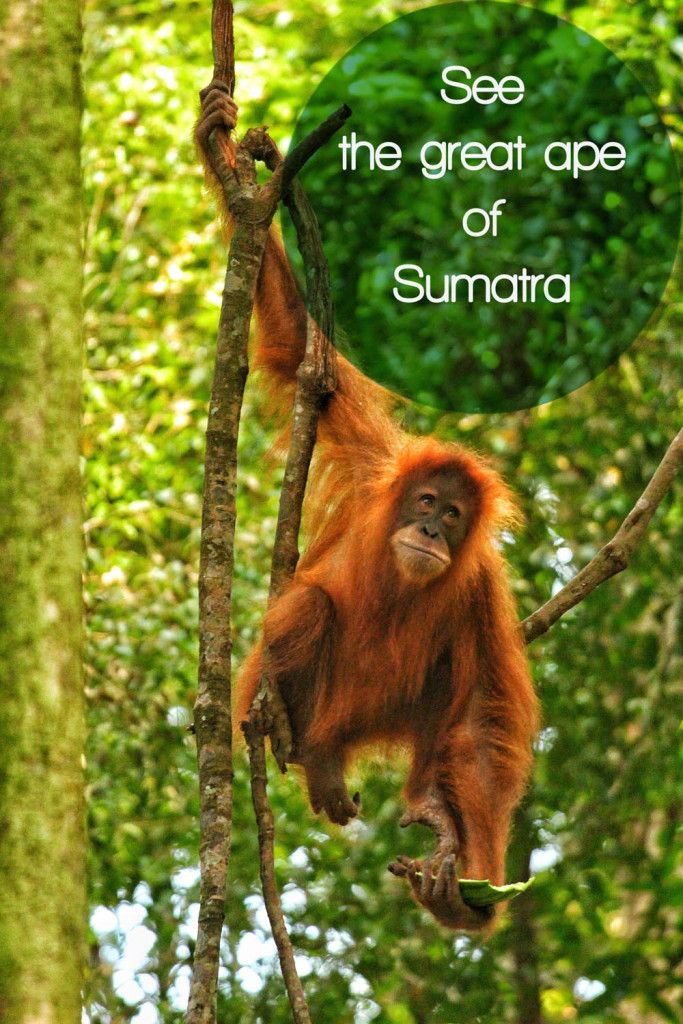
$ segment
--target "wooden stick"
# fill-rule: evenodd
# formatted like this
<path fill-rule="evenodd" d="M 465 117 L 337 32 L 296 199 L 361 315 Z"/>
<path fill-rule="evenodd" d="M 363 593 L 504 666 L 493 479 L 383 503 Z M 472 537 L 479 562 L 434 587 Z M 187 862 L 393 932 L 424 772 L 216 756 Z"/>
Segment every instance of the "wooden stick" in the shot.
<path fill-rule="evenodd" d="M 265 734 L 269 729 L 259 709 L 253 709 L 248 719 L 242 726 L 248 746 L 250 765 L 252 800 L 255 812 L 258 830 L 260 875 L 264 900 L 274 940 L 276 944 L 281 971 L 295 1024 L 312 1024 L 302 984 L 297 972 L 293 948 L 288 934 L 275 874 L 274 849 L 274 818 L 267 794 L 267 771 L 265 745 Z"/>
<path fill-rule="evenodd" d="M 321 404 L 336 388 L 334 340 L 334 319 L 328 267 L 314 212 L 300 185 L 294 182 L 285 199 L 293 218 L 304 263 L 310 314 L 308 318 L 305 355 L 298 369 L 293 408 L 293 423 L 280 501 L 272 564 L 270 594 L 271 601 L 293 575 L 298 561 L 298 542 L 302 508 Z M 273 752 L 280 769 L 284 772 L 291 747 L 291 731 L 284 702 L 268 673 L 268 650 L 263 651 L 264 672 L 259 690 L 243 728 L 249 749 L 252 797 L 258 825 L 262 889 L 295 1024 L 310 1024 L 310 1017 L 283 914 L 275 877 L 273 816 L 267 797 L 267 775 L 264 736 L 269 733 Z M 334 122 L 338 126 L 351 114 L 347 107 L 343 109 L 343 121 L 328 119 L 325 130 L 314 133 L 318 147 L 328 138 L 329 125 Z M 317 150 L 309 147 L 305 160 Z"/>
<path fill-rule="evenodd" d="M 188 1024 L 215 1024 L 217 983 L 230 851 L 232 816 L 231 628 L 230 621 L 234 552 L 237 439 L 244 388 L 248 371 L 247 346 L 257 278 L 269 228 L 280 192 L 269 183 L 257 189 L 253 154 L 259 139 L 250 139 L 236 147 L 242 177 L 239 183 L 224 157 L 230 145 L 226 131 L 214 132 L 209 142 L 214 157 L 223 159 L 216 169 L 231 206 L 241 202 L 243 214 L 237 218 L 229 252 L 217 338 L 214 373 L 207 426 L 199 578 L 199 636 L 200 648 L 198 693 L 194 711 L 194 725 L 197 741 L 201 814 L 200 843 L 200 911 L 187 1020 Z M 212 24 L 214 59 L 214 75 L 234 85 L 234 54 L 232 42 L 233 4 L 227 0 L 214 0 Z"/>
<path fill-rule="evenodd" d="M 683 429 L 672 441 L 657 469 L 640 497 L 613 537 L 579 573 L 549 601 L 525 619 L 521 624 L 525 640 L 529 643 L 549 630 L 552 625 L 570 609 L 582 601 L 602 583 L 627 568 L 635 549 L 683 463 Z"/>
<path fill-rule="evenodd" d="M 211 29 L 214 66 L 213 77 L 227 85 L 231 96 L 233 95 L 236 83 L 234 45 L 234 13 L 232 3 L 221 0 L 214 0 L 212 8 L 212 20 Z"/>
<path fill-rule="evenodd" d="M 218 330 L 213 385 L 207 426 L 199 590 L 199 625 L 200 647 L 199 682 L 194 718 L 198 757 L 201 816 L 200 861 L 201 878 L 199 924 L 186 1024 L 215 1024 L 217 984 L 229 862 L 232 818 L 231 626 L 230 622 L 235 530 L 236 447 L 244 388 L 248 371 L 247 345 L 257 280 L 268 231 L 281 194 L 284 164 L 265 129 L 251 129 L 236 146 L 224 129 L 217 129 L 208 140 L 213 169 L 224 190 L 234 222 Z M 267 802 L 264 737 L 278 702 L 272 698 L 254 729 L 249 745 L 252 768 L 252 792 L 257 816 L 264 896 L 296 1024 L 309 1024 L 308 1012 L 283 916 L 274 874 L 272 813 Z M 214 0 L 212 18 L 214 77 L 235 88 L 232 0 Z M 351 112 L 344 108 L 330 117 L 295 149 L 296 159 L 288 165 L 287 182 L 314 154 Z M 256 183 L 255 160 L 262 160 L 275 172 L 263 186 Z"/>
<path fill-rule="evenodd" d="M 244 388 L 248 371 L 247 345 L 256 282 L 268 229 L 268 223 L 236 224 L 230 248 L 218 332 L 214 374 L 206 438 L 205 472 L 199 581 L 199 628 L 200 650 L 198 695 L 193 713 L 198 755 L 201 814 L 200 862 L 201 878 L 199 923 L 189 1007 L 187 1017 L 188 1024 L 214 1024 L 220 941 L 223 923 L 230 848 L 232 811 L 231 635 L 230 618 L 234 553 L 237 435 Z"/>
<path fill-rule="evenodd" d="M 277 594 L 294 573 L 299 556 L 298 545 L 302 506 L 316 434 L 320 405 L 336 388 L 335 324 L 329 272 L 314 211 L 301 185 L 295 182 L 285 199 L 296 229 L 298 246 L 303 258 L 308 300 L 307 340 L 305 354 L 297 372 L 297 386 L 294 399 L 292 431 L 279 510 L 271 578 L 271 597 Z"/>

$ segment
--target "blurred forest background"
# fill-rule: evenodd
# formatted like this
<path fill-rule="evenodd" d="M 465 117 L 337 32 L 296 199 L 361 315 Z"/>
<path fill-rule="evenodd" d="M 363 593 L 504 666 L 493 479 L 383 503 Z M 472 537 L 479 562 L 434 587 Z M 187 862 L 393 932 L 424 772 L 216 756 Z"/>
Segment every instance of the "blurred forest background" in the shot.
<path fill-rule="evenodd" d="M 593 379 L 623 353 L 649 319 L 670 275 L 677 249 L 680 222 L 678 166 L 651 96 L 611 50 L 573 23 L 521 4 L 475 2 L 423 7 L 365 37 L 336 63 L 298 115 L 294 143 L 315 127 L 344 96 L 354 111 L 340 138 L 358 137 L 374 144 L 390 139 L 403 153 L 400 174 L 370 170 L 365 152 L 357 158 L 356 170 L 341 173 L 338 145 L 325 146 L 305 175 L 306 186 L 330 249 L 329 261 L 341 344 L 347 343 L 352 359 L 373 379 L 422 404 L 445 411 L 500 413 L 536 406 L 564 396 Z M 391 301 L 395 269 L 407 261 L 431 275 L 433 297 L 442 296 L 444 274 L 517 274 L 525 266 L 535 273 L 572 275 L 569 303 L 536 302 L 504 305 L 457 301 L 430 304 Z M 512 72 L 524 82 L 524 100 L 517 105 L 468 103 L 457 107 L 442 101 L 440 71 L 456 62 L 500 80 Z M 577 177 L 547 169 L 541 156 L 550 140 L 620 140 L 628 149 L 626 167 L 619 174 L 597 169 Z M 484 144 L 522 139 L 524 156 L 514 171 L 462 168 L 456 151 L 451 169 L 445 171 L 435 152 L 434 139 Z M 505 201 L 499 225 L 484 236 L 470 237 L 462 227 L 463 214 L 473 207 L 488 210 L 502 197 Z M 289 254 L 297 256 L 294 230 L 284 221 Z M 428 182 L 420 171 L 423 145 L 432 176 Z M 363 232 L 344 230 L 350 213 Z"/>
<path fill-rule="evenodd" d="M 198 802 L 194 741 L 188 732 L 197 676 L 197 580 L 204 429 L 225 259 L 213 201 L 206 192 L 191 139 L 198 92 L 210 79 L 210 3 L 190 0 L 85 1 L 85 107 L 83 165 L 86 195 L 86 392 L 83 460 L 86 484 L 86 549 L 90 955 L 84 1018 L 92 1024 L 180 1022 L 187 998 L 198 895 Z M 683 487 L 680 482 L 661 507 L 629 570 L 597 591 L 529 649 L 545 715 L 532 787 L 516 823 L 507 874 L 512 881 L 536 873 L 534 888 L 514 904 L 488 944 L 445 934 L 411 903 L 404 886 L 385 870 L 394 854 L 424 850 L 428 834 L 398 829 L 402 766 L 379 764 L 360 776 L 364 818 L 342 831 L 311 814 L 294 775 L 272 778 L 278 876 L 313 1019 L 326 1024 L 539 1024 L 652 1024 L 680 1020 L 683 887 L 681 876 L 681 552 L 683 548 Z M 413 417 L 419 429 L 433 429 L 489 451 L 525 506 L 526 526 L 507 548 L 522 616 L 533 610 L 589 560 L 627 514 L 681 423 L 681 295 L 674 283 L 659 315 L 617 365 L 569 397 L 535 410 L 497 416 Z M 265 122 L 285 148 L 303 102 L 334 61 L 371 29 L 422 4 L 393 0 L 246 0 L 236 3 L 237 93 L 243 127 Z M 243 753 L 236 760 L 234 839 L 218 1020 L 284 1023 L 290 1016 L 259 891 L 257 843 Z M 554 0 L 536 5 L 572 20 L 624 57 L 658 103 L 680 154 L 681 33 L 677 0 Z M 256 637 L 264 608 L 281 466 L 265 459 L 273 436 L 255 381 L 248 389 L 241 434 L 235 593 L 236 664 Z"/>
<path fill-rule="evenodd" d="M 225 257 L 211 199 L 204 190 L 191 139 L 197 92 L 209 79 L 208 3 L 86 3 L 87 377 L 86 436 L 88 599 L 89 791 L 93 965 L 88 994 L 93 1022 L 132 1018 L 140 1024 L 179 1019 L 186 998 L 197 887 L 198 806 L 193 739 L 186 733 L 197 679 L 196 593 L 204 423 Z M 422 849 L 428 833 L 408 835 L 397 827 L 402 769 L 384 765 L 361 778 L 365 820 L 342 831 L 311 815 L 295 778 L 272 778 L 279 876 L 314 1019 L 327 1022 L 534 1024 L 537 1000 L 547 1021 L 646 1022 L 675 1019 L 683 978 L 673 970 L 681 950 L 680 743 L 674 690 L 681 680 L 680 623 L 683 510 L 679 501 L 666 500 L 628 572 L 602 588 L 530 649 L 544 713 L 533 787 L 514 834 L 508 878 L 539 872 L 533 892 L 519 900 L 494 939 L 484 947 L 468 938 L 449 939 L 420 912 L 385 868 L 396 852 Z M 565 400 L 515 415 L 442 420 L 437 429 L 489 451 L 524 503 L 527 525 L 508 552 L 522 615 L 529 613 L 591 557 L 629 509 L 680 424 L 681 310 L 672 303 L 616 367 Z M 285 148 L 302 104 L 333 62 L 370 30 L 420 4 L 350 0 L 237 3 L 237 97 L 242 127 L 265 122 Z M 257 883 L 257 848 L 244 759 L 237 757 L 234 844 L 219 1019 L 278 1023 L 289 1018 Z M 235 608 L 237 664 L 257 634 L 265 600 L 280 470 L 263 459 L 272 439 L 255 384 L 249 391 L 242 425 Z M 679 145 L 683 123 L 675 108 L 683 41 L 676 33 L 676 2 L 606 2 L 586 4 L 554 2 L 545 9 L 568 17 L 626 58 L 657 101 Z"/>

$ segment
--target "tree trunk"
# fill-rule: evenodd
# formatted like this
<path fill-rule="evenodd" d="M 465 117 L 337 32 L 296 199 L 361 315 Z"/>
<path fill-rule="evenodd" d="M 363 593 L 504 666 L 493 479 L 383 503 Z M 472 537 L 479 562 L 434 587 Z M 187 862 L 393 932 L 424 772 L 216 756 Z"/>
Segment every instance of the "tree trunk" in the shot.
<path fill-rule="evenodd" d="M 517 1019 L 520 1024 L 544 1024 L 540 995 L 540 969 L 538 953 L 538 939 L 534 913 L 534 897 L 533 888 L 511 902 L 509 911 L 512 924 L 512 948 L 514 952 L 514 981 L 517 994 Z M 526 798 L 518 812 L 516 820 L 516 835 L 509 854 L 511 870 L 510 877 L 526 882 L 530 876 L 530 859 L 537 838 L 530 806 L 530 799 Z"/>
<path fill-rule="evenodd" d="M 83 709 L 81 672 L 81 498 L 78 457 L 81 383 L 81 316 L 80 55 L 81 29 L 79 0 L 54 0 L 50 3 L 0 1 L 0 1020 L 21 1024 L 77 1024 L 80 1020 L 86 920 L 83 783 Z"/>

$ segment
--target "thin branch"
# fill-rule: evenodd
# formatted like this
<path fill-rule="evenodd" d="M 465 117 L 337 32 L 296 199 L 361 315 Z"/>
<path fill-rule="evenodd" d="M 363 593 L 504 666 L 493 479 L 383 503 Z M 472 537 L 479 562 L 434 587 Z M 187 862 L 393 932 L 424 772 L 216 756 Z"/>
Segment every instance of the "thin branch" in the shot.
<path fill-rule="evenodd" d="M 282 192 L 286 192 L 294 178 L 315 153 L 335 134 L 351 115 L 352 110 L 344 104 L 334 111 L 329 117 L 297 144 L 295 148 L 287 154 L 282 165 Z"/>
<path fill-rule="evenodd" d="M 199 622 L 200 654 L 198 694 L 193 715 L 197 741 L 202 828 L 200 846 L 201 885 L 199 923 L 187 1024 L 214 1024 L 220 940 L 224 916 L 232 815 L 231 639 L 230 616 L 234 551 L 237 435 L 244 388 L 248 371 L 247 346 L 255 285 L 267 234 L 267 225 L 237 224 L 231 242 L 217 340 L 214 375 L 207 427 L 199 584 Z"/>
<path fill-rule="evenodd" d="M 224 129 L 214 130 L 206 142 L 212 158 L 212 167 L 224 191 L 234 221 L 217 338 L 214 375 L 207 427 L 199 589 L 200 660 L 198 693 L 194 715 L 198 759 L 201 818 L 200 858 L 201 880 L 199 922 L 186 1024 L 215 1024 L 218 971 L 229 862 L 232 819 L 231 625 L 230 621 L 235 532 L 236 446 L 244 389 L 248 371 L 247 345 L 257 280 L 268 232 L 285 181 L 289 193 L 293 176 L 351 113 L 343 107 L 305 138 L 288 160 L 283 161 L 265 129 L 251 129 L 236 146 Z M 289 724 L 281 697 L 265 687 L 260 714 L 255 713 L 252 730 L 247 729 L 252 773 L 252 794 L 257 817 L 264 897 L 292 1010 L 296 1024 L 311 1024 L 297 971 L 275 881 L 272 814 L 266 796 L 265 732 L 286 737 Z M 214 77 L 235 88 L 232 0 L 214 0 L 212 15 Z M 303 415 L 314 440 L 315 423 L 307 409 L 317 387 L 302 369 Z M 257 184 L 254 161 L 261 160 L 274 172 L 264 186 Z M 304 485 L 310 454 L 296 455 L 297 477 L 305 462 Z"/>
<path fill-rule="evenodd" d="M 199 635 L 200 647 L 198 693 L 193 716 L 197 745 L 201 815 L 200 864 L 201 877 L 199 922 L 187 1019 L 188 1024 L 215 1024 L 218 971 L 229 862 L 232 819 L 231 625 L 230 620 L 234 552 L 237 437 L 244 389 L 248 371 L 247 346 L 257 278 L 269 227 L 277 205 L 278 191 L 269 184 L 257 187 L 254 160 L 249 148 L 240 144 L 235 151 L 241 174 L 239 183 L 227 164 L 220 174 L 231 190 L 230 203 L 239 208 L 229 252 L 216 345 L 215 364 L 207 428 L 199 580 Z M 232 5 L 228 0 L 215 0 L 213 26 L 221 35 L 214 43 L 215 60 L 232 61 L 231 45 Z M 214 132 L 209 144 L 228 153 L 231 145 L 225 132 Z M 221 70 L 234 82 L 234 75 L 229 66 Z"/>
<path fill-rule="evenodd" d="M 296 228 L 298 245 L 303 258 L 309 311 L 305 353 L 297 372 L 297 383 L 293 404 L 293 421 L 280 501 L 271 567 L 270 600 L 274 598 L 294 574 L 299 556 L 298 542 L 307 480 L 316 439 L 318 417 L 322 403 L 336 388 L 336 356 L 334 346 L 335 324 L 329 271 L 315 214 L 303 188 L 295 181 L 284 198 Z M 272 751 L 281 772 L 285 773 L 292 746 L 291 730 L 287 711 L 278 689 L 272 685 L 269 670 L 269 651 L 263 648 L 263 678 L 253 705 L 270 737 Z"/>
<path fill-rule="evenodd" d="M 321 404 L 336 387 L 335 356 L 333 347 L 334 321 L 328 268 L 315 215 L 300 185 L 295 182 L 287 194 L 286 200 L 296 226 L 298 242 L 304 261 L 310 312 L 308 319 L 305 355 L 298 369 L 293 408 L 293 423 L 280 501 L 272 564 L 270 594 L 271 601 L 294 574 L 298 558 L 298 541 L 302 508 Z M 273 816 L 267 797 L 267 779 L 264 736 L 270 734 L 272 751 L 281 770 L 286 770 L 286 762 L 291 750 L 291 730 L 285 705 L 270 676 L 268 649 L 263 650 L 263 676 L 247 722 L 243 726 L 250 757 L 252 797 L 258 825 L 262 889 L 295 1024 L 310 1024 L 310 1017 L 283 914 L 275 877 Z M 318 144 L 322 144 L 323 134 L 317 134 Z"/>
<path fill-rule="evenodd" d="M 550 600 L 521 623 L 525 640 L 529 643 L 546 632 L 562 615 L 582 601 L 599 585 L 628 567 L 633 553 L 683 463 L 683 429 L 672 441 L 657 469 L 639 499 L 614 536 L 578 574 Z"/>
<path fill-rule="evenodd" d="M 212 9 L 212 19 L 211 28 L 214 69 L 213 78 L 223 82 L 228 86 L 231 97 L 234 93 L 235 83 L 234 30 L 233 26 L 234 18 L 233 5 L 229 2 L 214 2 Z"/>
<path fill-rule="evenodd" d="M 316 435 L 318 417 L 322 403 L 336 388 L 335 328 L 329 271 L 314 211 L 301 185 L 296 181 L 285 198 L 296 229 L 298 246 L 303 258 L 308 300 L 307 338 L 305 354 L 297 372 L 297 386 L 294 399 L 292 432 L 285 471 L 285 483 L 281 496 L 274 548 L 271 578 L 271 596 L 276 595 L 293 575 L 299 558 L 298 542 L 302 507 Z"/>
<path fill-rule="evenodd" d="M 242 725 L 249 751 L 252 799 L 258 828 L 260 875 L 264 900 L 274 940 L 276 944 L 280 966 L 295 1024 L 312 1024 L 302 984 L 297 972 L 293 949 L 282 910 L 281 902 L 275 874 L 274 851 L 274 818 L 267 794 L 267 773 L 265 743 L 266 724 L 258 711 L 252 710 L 248 721 Z"/>

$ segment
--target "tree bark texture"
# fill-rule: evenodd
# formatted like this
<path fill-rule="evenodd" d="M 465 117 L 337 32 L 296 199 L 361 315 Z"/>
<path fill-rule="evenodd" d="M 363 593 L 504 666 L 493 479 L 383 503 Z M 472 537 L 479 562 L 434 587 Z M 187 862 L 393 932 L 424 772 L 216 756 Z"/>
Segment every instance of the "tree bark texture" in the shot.
<path fill-rule="evenodd" d="M 533 887 L 510 902 L 509 916 L 511 921 L 514 983 L 517 994 L 517 1024 L 545 1024 L 541 1003 L 541 989 L 535 897 Z M 539 840 L 534 824 L 532 799 L 527 796 L 517 814 L 514 839 L 509 856 L 509 876 L 519 881 L 528 881 L 530 873 L 531 854 Z"/>
<path fill-rule="evenodd" d="M 81 43 L 80 4 L 75 0 L 54 0 L 49 4 L 4 0 L 0 5 L 0 751 L 0 1019 L 17 1024 L 76 1024 L 80 1022 L 86 922 L 83 775 L 84 724 L 81 667 L 81 489 L 79 471 L 82 360 L 81 315 L 80 47 Z"/>
<path fill-rule="evenodd" d="M 200 860 L 201 876 L 199 922 L 186 1024 L 215 1024 L 218 971 L 229 865 L 232 821 L 231 625 L 230 618 L 234 554 L 237 441 L 243 395 L 248 371 L 247 345 L 257 279 L 268 230 L 280 197 L 286 171 L 290 179 L 351 113 L 345 109 L 335 112 L 283 161 L 265 129 L 250 129 L 237 145 L 231 144 L 224 129 L 215 129 L 206 140 L 214 173 L 223 188 L 234 227 L 229 253 L 218 333 L 211 399 L 207 426 L 199 590 L 199 622 L 200 654 L 198 694 L 194 711 L 194 724 L 197 741 L 201 819 Z M 273 876 L 265 895 L 292 1008 L 297 1020 L 306 1020 L 306 1003 L 296 971 Z M 234 88 L 233 10 L 231 0 L 214 0 L 212 14 L 214 77 Z M 259 817 L 262 863 L 272 866 L 272 833 Z M 257 185 L 255 160 L 263 161 L 273 173 L 265 185 Z M 265 802 L 265 753 L 263 774 L 257 770 L 256 784 L 263 779 Z"/>
<path fill-rule="evenodd" d="M 659 465 L 640 497 L 612 539 L 604 545 L 592 560 L 578 572 L 576 576 L 551 599 L 525 619 L 521 624 L 525 641 L 529 643 L 549 630 L 552 625 L 569 610 L 584 600 L 596 587 L 626 569 L 637 546 L 643 537 L 660 504 L 668 492 L 683 463 L 683 428 L 672 440 Z"/>
<path fill-rule="evenodd" d="M 267 219 L 259 224 L 237 223 L 230 247 L 216 349 L 214 374 L 207 429 L 200 565 L 200 646 L 199 687 L 194 716 L 198 753 L 201 808 L 201 838 L 200 847 L 201 881 L 199 925 L 187 1019 L 194 1024 L 214 1022 L 220 942 L 224 917 L 229 860 L 232 811 L 231 640 L 230 617 L 234 554 L 236 473 L 238 428 L 244 388 L 248 371 L 247 346 L 256 282 L 274 203 Z"/>

